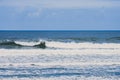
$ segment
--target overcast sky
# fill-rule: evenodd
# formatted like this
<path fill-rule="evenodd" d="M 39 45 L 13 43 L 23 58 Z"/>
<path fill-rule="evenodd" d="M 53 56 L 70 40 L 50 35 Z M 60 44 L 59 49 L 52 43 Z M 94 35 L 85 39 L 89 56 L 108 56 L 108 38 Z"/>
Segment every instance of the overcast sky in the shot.
<path fill-rule="evenodd" d="M 120 30 L 120 0 L 0 0 L 0 30 Z"/>

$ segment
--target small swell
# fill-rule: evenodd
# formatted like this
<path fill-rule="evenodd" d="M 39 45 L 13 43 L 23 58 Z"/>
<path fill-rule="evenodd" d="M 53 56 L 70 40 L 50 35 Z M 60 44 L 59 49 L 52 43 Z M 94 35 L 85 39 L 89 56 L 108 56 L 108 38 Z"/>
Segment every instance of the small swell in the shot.
<path fill-rule="evenodd" d="M 120 40 L 120 37 L 112 37 L 107 40 Z"/>
<path fill-rule="evenodd" d="M 22 47 L 22 45 L 18 44 L 13 41 L 5 41 L 0 43 L 0 48 L 13 48 L 18 47 Z"/>
<path fill-rule="evenodd" d="M 95 37 L 90 37 L 88 38 L 69 38 L 69 39 L 77 41 L 81 41 L 86 42 L 86 41 L 91 42 L 98 41 L 99 39 Z"/>
<path fill-rule="evenodd" d="M 12 49 L 10 48 L 14 49 L 12 48 L 22 48 L 26 47 L 27 49 L 27 47 L 31 48 L 29 47 L 34 48 L 32 47 L 39 48 L 46 48 L 45 42 L 43 45 L 43 42 L 39 42 L 38 44 L 28 45 L 26 45 L 29 44 L 29 42 L 26 42 L 27 44 L 23 44 L 25 43 L 25 42 L 21 42 L 11 41 L 2 41 L 4 42 L 0 42 L 0 48 Z"/>

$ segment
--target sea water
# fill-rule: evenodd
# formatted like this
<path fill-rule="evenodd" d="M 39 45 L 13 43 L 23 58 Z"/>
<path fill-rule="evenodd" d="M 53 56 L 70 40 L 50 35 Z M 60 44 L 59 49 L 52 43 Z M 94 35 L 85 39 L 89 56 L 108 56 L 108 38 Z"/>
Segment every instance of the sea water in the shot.
<path fill-rule="evenodd" d="M 0 80 L 120 80 L 120 31 L 0 31 Z M 46 46 L 46 48 L 44 49 L 33 46 L 38 44 L 41 42 L 45 42 Z M 3 45 L 2 43 L 7 43 Z M 12 42 L 13 43 L 8 43 L 8 42 Z M 22 46 L 17 46 L 20 45 Z"/>

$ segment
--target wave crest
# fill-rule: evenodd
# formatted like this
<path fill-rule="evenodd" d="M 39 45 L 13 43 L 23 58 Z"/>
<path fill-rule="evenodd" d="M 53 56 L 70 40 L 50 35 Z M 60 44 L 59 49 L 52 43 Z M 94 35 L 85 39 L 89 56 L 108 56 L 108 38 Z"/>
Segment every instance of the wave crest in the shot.
<path fill-rule="evenodd" d="M 92 43 L 86 42 L 82 43 L 70 42 L 65 42 L 51 41 L 45 41 L 45 45 L 47 48 L 56 49 L 120 49 L 120 44 L 118 43 Z M 35 45 L 39 46 L 41 42 L 44 42 L 42 41 L 36 41 L 38 42 L 34 41 L 30 41 L 32 42 L 26 41 L 5 41 L 0 43 L 0 48 L 7 48 L 5 47 L 9 48 L 24 47 L 29 47 L 33 48 L 37 46 Z"/>

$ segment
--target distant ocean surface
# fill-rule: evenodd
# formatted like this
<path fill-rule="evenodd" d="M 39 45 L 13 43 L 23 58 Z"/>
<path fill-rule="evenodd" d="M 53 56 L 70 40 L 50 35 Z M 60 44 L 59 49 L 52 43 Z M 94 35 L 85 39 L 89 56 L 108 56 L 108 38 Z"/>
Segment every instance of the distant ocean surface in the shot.
<path fill-rule="evenodd" d="M 120 80 L 120 31 L 0 31 L 0 80 Z M 41 43 L 41 42 L 45 42 L 46 46 L 46 48 L 44 49 L 36 47 L 33 45 L 37 45 Z"/>

